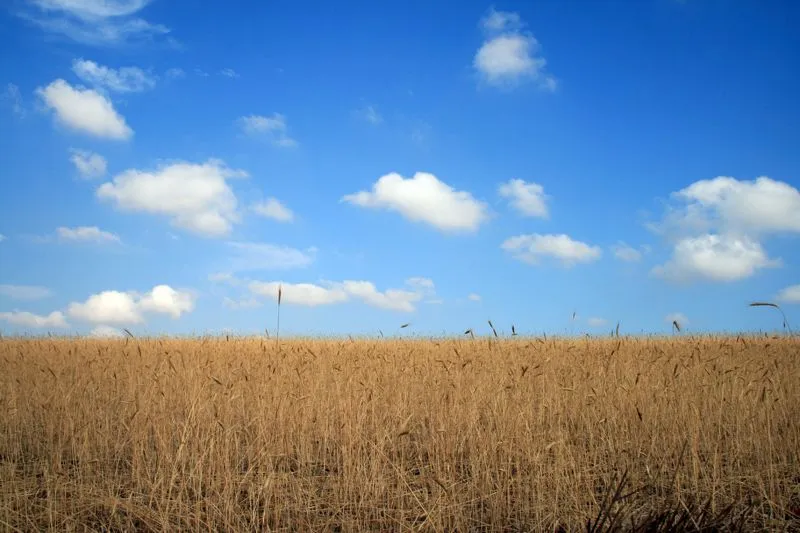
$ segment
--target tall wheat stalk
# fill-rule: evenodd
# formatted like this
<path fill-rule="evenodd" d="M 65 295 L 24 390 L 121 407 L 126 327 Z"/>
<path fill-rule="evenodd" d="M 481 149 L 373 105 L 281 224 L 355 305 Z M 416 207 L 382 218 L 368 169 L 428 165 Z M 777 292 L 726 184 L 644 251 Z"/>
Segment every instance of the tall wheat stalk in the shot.
<path fill-rule="evenodd" d="M 280 333 L 280 311 L 282 295 L 282 284 L 279 284 L 278 290 L 277 305 L 277 315 L 276 338 L 276 345 L 279 341 Z"/>
<path fill-rule="evenodd" d="M 749 307 L 771 307 L 777 309 L 781 313 L 783 320 L 783 326 L 788 332 L 791 336 L 792 332 L 791 327 L 789 326 L 787 318 L 784 312 L 780 306 L 774 303 L 768 302 L 754 302 L 749 304 Z"/>

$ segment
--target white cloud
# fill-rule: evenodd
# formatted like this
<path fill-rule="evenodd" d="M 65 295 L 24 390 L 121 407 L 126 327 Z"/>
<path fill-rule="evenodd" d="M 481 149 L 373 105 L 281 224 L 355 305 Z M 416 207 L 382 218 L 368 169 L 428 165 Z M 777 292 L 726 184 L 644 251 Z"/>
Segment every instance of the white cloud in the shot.
<path fill-rule="evenodd" d="M 745 236 L 705 234 L 697 237 L 688 237 L 678 241 L 668 262 L 652 269 L 652 274 L 672 281 L 681 282 L 700 279 L 722 282 L 730 282 L 739 280 L 752 276 L 758 269 L 780 266 L 781 260 L 769 258 L 759 242 Z"/>
<path fill-rule="evenodd" d="M 725 231 L 743 232 L 749 234 L 787 232 L 800 232 L 800 191 L 787 183 L 774 180 L 767 177 L 760 177 L 753 181 L 740 181 L 730 177 L 719 177 L 709 180 L 701 180 L 672 195 L 686 202 L 689 208 L 694 207 L 709 219 L 712 225 Z"/>
<path fill-rule="evenodd" d="M 612 247 L 614 255 L 619 260 L 627 262 L 637 262 L 641 260 L 642 256 L 642 252 L 632 247 L 621 241 Z"/>
<path fill-rule="evenodd" d="M 238 285 L 239 281 L 233 274 L 225 272 L 216 272 L 218 273 L 213 273 L 208 276 L 208 281 L 215 283 L 221 283 L 233 285 Z"/>
<path fill-rule="evenodd" d="M 374 105 L 368 105 L 358 111 L 357 114 L 360 117 L 371 124 L 376 125 L 383 123 L 383 118 L 377 110 Z"/>
<path fill-rule="evenodd" d="M 128 170 L 114 177 L 113 181 L 102 184 L 97 190 L 97 198 L 113 201 L 118 209 L 125 211 L 144 212 L 169 217 L 172 225 L 206 237 L 219 237 L 229 234 L 233 224 L 241 220 L 237 211 L 237 200 L 226 179 L 247 176 L 243 171 L 230 169 L 220 160 L 211 159 L 201 164 L 177 162 L 152 171 Z"/>
<path fill-rule="evenodd" d="M 520 29 L 523 25 L 520 17 L 518 13 L 510 12 L 497 11 L 492 7 L 489 12 L 481 21 L 482 27 L 488 32 L 501 32 Z"/>
<path fill-rule="evenodd" d="M 254 212 L 264 217 L 270 218 L 280 222 L 291 222 L 294 218 L 294 214 L 292 210 L 283 205 L 280 201 L 275 198 L 269 198 L 264 201 L 255 204 L 252 208 Z"/>
<path fill-rule="evenodd" d="M 191 312 L 194 308 L 194 297 L 190 292 L 176 290 L 167 285 L 159 285 L 143 295 L 133 291 L 124 292 L 113 290 L 104 291 L 90 296 L 85 302 L 73 302 L 68 306 L 67 313 L 74 319 L 96 324 L 113 325 L 139 324 L 144 322 L 144 313 L 166 314 L 175 319 L 179 318 L 182 314 Z"/>
<path fill-rule="evenodd" d="M 187 291 L 178 291 L 167 285 L 157 285 L 140 299 L 138 303 L 140 309 L 144 312 L 149 312 L 166 314 L 175 319 L 179 318 L 182 314 L 191 312 L 194 308 L 194 296 Z"/>
<path fill-rule="evenodd" d="M 89 334 L 90 337 L 99 338 L 112 338 L 123 337 L 124 335 L 122 331 L 116 328 L 110 326 L 104 325 L 99 325 L 92 329 Z"/>
<path fill-rule="evenodd" d="M 32 3 L 46 11 L 62 11 L 81 18 L 90 19 L 125 16 L 132 15 L 146 6 L 151 0 L 32 0 Z"/>
<path fill-rule="evenodd" d="M 340 282 L 323 282 L 324 286 L 306 283 L 297 284 L 278 282 L 266 282 L 254 281 L 249 284 L 250 291 L 254 294 L 271 298 L 277 301 L 278 288 L 282 287 L 282 303 L 307 306 L 329 305 L 346 302 L 352 298 L 360 301 L 372 307 L 403 312 L 413 312 L 415 308 L 414 304 L 422 300 L 424 292 L 432 290 L 433 282 L 428 280 L 429 284 L 423 282 L 424 289 L 409 290 L 397 289 L 387 289 L 381 293 L 371 281 L 362 281 L 347 280 Z M 412 286 L 420 284 L 416 282 L 425 278 L 412 278 L 406 282 Z"/>
<path fill-rule="evenodd" d="M 305 250 L 300 250 L 295 248 L 264 243 L 238 242 L 229 242 L 228 246 L 234 250 L 234 255 L 231 259 L 230 268 L 232 272 L 259 270 L 279 270 L 305 268 L 315 261 L 316 248 L 312 247 Z"/>
<path fill-rule="evenodd" d="M 602 327 L 608 324 L 608 322 L 606 319 L 595 317 L 591 317 L 587 319 L 587 325 L 594 328 L 598 327 Z"/>
<path fill-rule="evenodd" d="M 1 234 L 0 235 L 0 242 L 2 242 L 8 239 L 7 238 L 5 235 Z"/>
<path fill-rule="evenodd" d="M 298 142 L 288 135 L 288 129 L 285 116 L 276 112 L 272 116 L 252 115 L 240 117 L 238 122 L 244 133 L 253 136 L 265 136 L 272 144 L 276 146 L 289 148 L 297 146 Z"/>
<path fill-rule="evenodd" d="M 527 183 L 523 180 L 519 179 L 513 179 L 508 182 L 500 185 L 499 192 L 501 196 L 510 200 L 512 207 L 521 213 L 526 216 L 534 217 L 547 218 L 548 216 L 547 197 L 544 193 L 544 188 L 540 185 L 536 183 Z"/>
<path fill-rule="evenodd" d="M 112 104 L 106 97 L 94 90 L 79 88 L 74 88 L 62 79 L 57 79 L 44 88 L 38 88 L 36 92 L 48 107 L 54 110 L 59 122 L 70 128 L 99 137 L 117 140 L 127 140 L 133 136 L 133 131 L 126 123 L 125 119 L 117 113 Z"/>
<path fill-rule="evenodd" d="M 677 312 L 671 313 L 665 316 L 664 321 L 669 324 L 673 324 L 673 322 L 677 322 L 680 327 L 682 327 L 689 324 L 689 320 L 684 314 Z"/>
<path fill-rule="evenodd" d="M 180 68 L 175 67 L 167 69 L 164 75 L 166 78 L 174 80 L 184 78 L 186 75 L 185 71 Z"/>
<path fill-rule="evenodd" d="M 481 301 L 481 296 L 475 293 L 470 293 L 467 298 L 471 301 L 477 302 Z"/>
<path fill-rule="evenodd" d="M 679 191 L 672 193 L 671 197 L 677 204 L 670 205 L 661 221 L 650 225 L 651 229 L 660 234 L 674 238 L 713 232 L 743 234 L 752 237 L 775 233 L 800 233 L 800 191 L 792 185 L 766 177 L 760 177 L 752 181 L 745 181 L 722 176 L 707 180 L 700 180 Z"/>
<path fill-rule="evenodd" d="M 45 316 L 38 315 L 28 312 L 15 310 L 11 312 L 0 312 L 0 319 L 14 325 L 25 327 L 38 328 L 68 328 L 63 312 L 55 311 Z"/>
<path fill-rule="evenodd" d="M 13 112 L 15 114 L 20 117 L 24 117 L 26 113 L 21 94 L 18 86 L 12 83 L 8 83 L 5 91 L 0 97 L 0 99 L 8 101 Z"/>
<path fill-rule="evenodd" d="M 0 296 L 4 296 L 11 299 L 18 300 L 37 300 L 46 298 L 52 296 L 52 291 L 46 287 L 21 285 L 0 284 Z"/>
<path fill-rule="evenodd" d="M 281 290 L 281 304 L 299 305 L 313 307 L 345 302 L 349 297 L 341 287 L 328 288 L 308 283 L 300 283 L 264 282 L 254 281 L 249 284 L 249 288 L 252 293 L 277 300 L 279 286 Z"/>
<path fill-rule="evenodd" d="M 783 302 L 788 303 L 800 303 L 800 284 L 796 284 L 798 285 L 789 286 L 783 289 L 777 294 L 776 299 Z"/>
<path fill-rule="evenodd" d="M 84 44 L 100 46 L 120 45 L 125 43 L 151 41 L 156 37 L 166 35 L 170 30 L 161 24 L 152 24 L 134 15 L 147 5 L 151 0 L 30 0 L 29 4 L 39 7 L 39 11 L 23 10 L 17 12 L 21 17 L 37 25 L 45 31 L 61 35 Z"/>
<path fill-rule="evenodd" d="M 74 302 L 69 305 L 67 311 L 70 317 L 79 320 L 92 323 L 120 325 L 142 323 L 143 318 L 137 304 L 135 293 L 109 290 L 90 296 L 84 303 Z"/>
<path fill-rule="evenodd" d="M 523 25 L 518 13 L 500 12 L 493 10 L 481 21 L 484 30 L 488 36 L 474 57 L 473 66 L 486 83 L 499 87 L 513 87 L 526 80 L 536 81 L 544 90 L 554 91 L 558 85 L 556 79 L 545 71 L 547 62 L 544 57 L 538 56 L 540 45 L 534 36 L 520 31 Z"/>
<path fill-rule="evenodd" d="M 343 281 L 342 286 L 347 294 L 361 300 L 371 306 L 383 309 L 409 312 L 413 312 L 415 308 L 413 304 L 422 298 L 421 293 L 398 289 L 388 289 L 383 292 L 378 291 L 372 282 L 364 281 Z"/>
<path fill-rule="evenodd" d="M 449 185 L 439 180 L 432 174 L 417 171 L 413 178 L 405 179 L 397 173 L 391 173 L 383 176 L 374 184 L 371 191 L 362 191 L 342 197 L 342 201 L 363 207 L 396 211 L 409 220 L 426 223 L 440 230 L 449 232 L 466 231 L 475 231 L 484 221 L 488 220 L 488 209 L 485 203 L 477 200 L 468 192 L 455 190 Z"/>
<path fill-rule="evenodd" d="M 435 292 L 435 284 L 431 279 L 423 277 L 412 277 L 406 280 L 406 284 L 411 287 L 418 292 Z"/>
<path fill-rule="evenodd" d="M 156 86 L 156 79 L 138 67 L 124 67 L 117 69 L 107 67 L 90 60 L 80 58 L 73 61 L 72 70 L 83 81 L 97 87 L 110 91 L 124 93 L 145 91 Z"/>
<path fill-rule="evenodd" d="M 254 297 L 244 298 L 237 300 L 231 298 L 227 296 L 223 298 L 223 306 L 229 309 L 235 310 L 242 309 L 250 309 L 259 307 L 263 305 L 261 301 Z"/>
<path fill-rule="evenodd" d="M 586 263 L 598 260 L 602 256 L 601 248 L 573 240 L 566 234 L 552 235 L 531 234 L 511 237 L 500 246 L 517 259 L 530 264 L 538 264 L 542 257 L 551 257 L 561 262 L 563 266 L 570 267 L 577 263 Z"/>
<path fill-rule="evenodd" d="M 430 138 L 432 130 L 432 126 L 428 123 L 424 121 L 416 121 L 416 122 L 412 129 L 411 134 L 411 138 L 412 142 L 416 144 L 421 146 L 425 145 L 426 141 Z"/>
<path fill-rule="evenodd" d="M 60 227 L 57 228 L 56 233 L 59 239 L 66 242 L 91 242 L 99 244 L 114 243 L 121 242 L 120 238 L 115 234 L 101 230 L 95 226 L 82 226 L 74 228 Z"/>
<path fill-rule="evenodd" d="M 70 160 L 75 166 L 81 176 L 85 179 L 89 179 L 102 177 L 107 172 L 107 162 L 105 158 L 98 154 L 82 150 L 73 149 Z"/>
<path fill-rule="evenodd" d="M 219 71 L 219 75 L 230 78 L 239 78 L 240 76 L 236 71 L 230 68 L 225 68 Z"/>

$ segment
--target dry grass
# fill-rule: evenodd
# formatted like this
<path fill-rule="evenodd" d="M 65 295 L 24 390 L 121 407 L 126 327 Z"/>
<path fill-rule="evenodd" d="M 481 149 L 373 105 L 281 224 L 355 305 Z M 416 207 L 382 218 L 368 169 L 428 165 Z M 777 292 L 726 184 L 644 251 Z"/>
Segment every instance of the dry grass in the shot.
<path fill-rule="evenodd" d="M 616 339 L 549 340 L 517 338 L 510 340 L 305 341 L 246 339 L 151 340 L 1 340 L 0 348 L 0 530 L 294 531 L 339 530 L 513 531 L 614 529 L 623 518 L 628 527 L 667 527 L 669 520 L 684 520 L 682 528 L 744 525 L 748 529 L 786 530 L 797 527 L 800 492 L 800 342 L 788 338 Z"/>

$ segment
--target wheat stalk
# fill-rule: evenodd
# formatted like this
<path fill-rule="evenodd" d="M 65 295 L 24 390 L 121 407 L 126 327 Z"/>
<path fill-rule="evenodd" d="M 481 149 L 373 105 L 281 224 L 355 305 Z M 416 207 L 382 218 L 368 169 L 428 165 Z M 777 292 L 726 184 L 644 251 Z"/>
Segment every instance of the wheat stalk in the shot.
<path fill-rule="evenodd" d="M 777 309 L 781 313 L 783 320 L 783 327 L 792 335 L 792 330 L 788 323 L 787 317 L 781 307 L 777 304 L 769 302 L 753 302 L 749 304 L 749 307 L 771 307 Z"/>
<path fill-rule="evenodd" d="M 279 284 L 278 290 L 277 301 L 277 316 L 276 339 L 276 345 L 279 341 L 280 331 L 280 312 L 282 296 L 282 284 Z"/>

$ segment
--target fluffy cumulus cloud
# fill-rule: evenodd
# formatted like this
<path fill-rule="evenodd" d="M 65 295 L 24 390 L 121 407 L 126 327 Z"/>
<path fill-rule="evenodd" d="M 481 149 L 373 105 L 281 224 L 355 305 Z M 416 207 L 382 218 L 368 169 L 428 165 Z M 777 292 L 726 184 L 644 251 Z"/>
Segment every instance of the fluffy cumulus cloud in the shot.
<path fill-rule="evenodd" d="M 52 291 L 46 287 L 22 285 L 0 284 L 0 296 L 1 296 L 15 300 L 24 300 L 29 301 L 34 300 L 38 300 L 50 297 L 52 295 Z"/>
<path fill-rule="evenodd" d="M 92 323 L 105 324 L 117 324 L 121 325 L 142 323 L 143 319 L 135 297 L 134 293 L 109 290 L 91 296 L 84 302 L 73 302 L 68 306 L 67 313 L 74 319 Z"/>
<path fill-rule="evenodd" d="M 587 263 L 595 261 L 602 256 L 601 248 L 574 240 L 565 234 L 553 235 L 529 234 L 512 237 L 502 243 L 501 248 L 509 253 L 518 260 L 531 264 L 538 264 L 544 258 L 550 257 L 558 261 L 564 266 L 569 267 L 579 263 Z"/>
<path fill-rule="evenodd" d="M 473 66 L 484 81 L 491 85 L 501 87 L 512 87 L 530 79 L 544 89 L 552 91 L 557 87 L 557 80 L 546 71 L 547 60 L 539 55 L 540 45 L 534 36 L 521 30 L 524 25 L 517 13 L 501 12 L 491 9 L 489 13 L 482 21 L 482 27 L 487 36 L 473 59 Z"/>
<path fill-rule="evenodd" d="M 275 198 L 269 198 L 265 200 L 254 204 L 252 208 L 255 213 L 261 216 L 275 220 L 279 222 L 291 222 L 294 218 L 294 214 L 291 209 L 288 208 Z"/>
<path fill-rule="evenodd" d="M 240 76 L 234 69 L 230 68 L 225 68 L 219 71 L 219 75 L 230 78 L 239 78 Z"/>
<path fill-rule="evenodd" d="M 228 242 L 227 244 L 234 254 L 230 260 L 229 271 L 236 272 L 262 270 L 283 270 L 305 268 L 314 262 L 317 250 L 313 247 L 304 250 L 266 243 L 242 242 Z"/>
<path fill-rule="evenodd" d="M 54 111 L 58 121 L 69 128 L 98 137 L 116 140 L 127 140 L 133 136 L 133 131 L 127 124 L 125 120 L 114 108 L 110 100 L 95 90 L 77 87 L 73 87 L 63 79 L 57 79 L 44 88 L 38 88 L 36 92 L 46 106 Z"/>
<path fill-rule="evenodd" d="M 144 323 L 144 314 L 150 313 L 167 315 L 174 319 L 194 310 L 194 296 L 190 292 L 176 290 L 167 285 L 158 285 L 145 294 L 140 294 L 134 291 L 123 292 L 114 290 L 105 291 L 92 295 L 84 302 L 73 302 L 68 307 L 67 312 L 70 317 L 85 322 L 103 325 L 115 325 L 119 326 Z"/>
<path fill-rule="evenodd" d="M 501 184 L 498 190 L 499 194 L 510 201 L 511 206 L 523 215 L 531 217 L 548 218 L 547 196 L 544 193 L 544 187 L 535 183 L 529 183 L 519 179 L 513 179 L 508 182 Z"/>
<path fill-rule="evenodd" d="M 800 303 L 800 284 L 796 284 L 798 285 L 789 286 L 783 289 L 777 294 L 776 299 L 782 302 L 796 304 Z"/>
<path fill-rule="evenodd" d="M 721 282 L 731 282 L 749 277 L 761 269 L 780 266 L 781 260 L 769 258 L 760 243 L 746 236 L 706 234 L 696 237 L 689 237 L 682 239 L 676 243 L 671 257 L 665 264 L 653 267 L 652 274 L 676 282 L 686 282 L 699 279 Z"/>
<path fill-rule="evenodd" d="M 297 141 L 289 136 L 288 129 L 285 116 L 275 112 L 272 116 L 252 115 L 240 117 L 238 123 L 243 132 L 250 136 L 263 137 L 269 140 L 273 145 L 286 148 L 297 147 Z"/>
<path fill-rule="evenodd" d="M 308 283 L 291 283 L 254 281 L 249 284 L 250 291 L 257 295 L 277 300 L 279 287 L 281 291 L 281 303 L 313 307 L 344 302 L 349 298 L 342 288 L 334 287 L 330 288 Z"/>
<path fill-rule="evenodd" d="M 186 291 L 178 291 L 167 285 L 158 285 L 140 299 L 138 303 L 139 308 L 144 312 L 148 312 L 165 314 L 175 319 L 179 318 L 182 314 L 191 312 L 194 308 L 194 295 Z"/>
<path fill-rule="evenodd" d="M 99 178 L 105 175 L 107 168 L 107 162 L 105 158 L 98 154 L 83 150 L 72 149 L 71 154 L 70 161 L 74 164 L 80 176 L 85 179 Z"/>
<path fill-rule="evenodd" d="M 489 218 L 487 205 L 483 202 L 476 200 L 469 192 L 456 190 L 432 174 L 419 172 L 407 180 L 395 172 L 382 176 L 373 186 L 371 191 L 362 191 L 344 196 L 341 200 L 351 204 L 367 208 L 392 210 L 413 221 L 425 223 L 443 231 L 452 232 L 474 231 Z"/>
<path fill-rule="evenodd" d="M 415 311 L 415 304 L 428 295 L 434 294 L 434 283 L 426 278 L 411 278 L 405 282 L 411 289 L 388 289 L 380 292 L 373 282 L 360 280 L 347 280 L 340 282 L 324 282 L 320 284 L 271 282 L 254 281 L 249 284 L 250 291 L 256 295 L 273 299 L 277 301 L 279 288 L 281 292 L 281 303 L 313 307 L 341 303 L 354 299 L 362 302 L 369 306 L 392 311 L 411 312 Z"/>
<path fill-rule="evenodd" d="M 800 233 L 800 191 L 787 183 L 774 180 L 768 177 L 760 177 L 752 181 L 742 181 L 729 177 L 719 177 L 709 180 L 701 180 L 675 193 L 673 197 L 686 203 L 681 215 L 702 219 L 709 226 L 720 231 L 744 233 L 750 235 L 785 232 Z"/>
<path fill-rule="evenodd" d="M 168 34 L 170 30 L 165 25 L 151 23 L 135 15 L 152 0 L 29 0 L 27 5 L 33 8 L 19 10 L 17 14 L 47 32 L 59 35 L 83 44 L 98 46 L 120 46 L 128 43 L 147 42 Z"/>
<path fill-rule="evenodd" d="M 0 319 L 13 325 L 30 328 L 68 328 L 63 312 L 55 311 L 43 316 L 24 311 L 15 310 L 10 312 L 0 312 Z"/>
<path fill-rule="evenodd" d="M 750 181 L 721 176 L 711 179 L 697 181 L 671 195 L 672 200 L 662 220 L 648 227 L 667 239 L 673 248 L 672 257 L 664 264 L 653 268 L 653 274 L 675 282 L 698 280 L 729 282 L 748 278 L 764 268 L 779 266 L 782 261 L 769 257 L 762 243 L 769 235 L 784 233 L 800 233 L 800 191 L 792 185 L 766 177 L 760 177 Z"/>
<path fill-rule="evenodd" d="M 56 228 L 56 234 L 59 240 L 63 242 L 89 242 L 99 244 L 117 243 L 121 242 L 120 238 L 116 234 L 104 231 L 95 226 L 82 226 L 74 228 L 62 227 Z"/>
<path fill-rule="evenodd" d="M 156 81 L 154 77 L 137 67 L 123 67 L 115 69 L 100 65 L 94 61 L 78 58 L 73 61 L 72 69 L 75 74 L 86 83 L 105 90 L 122 93 L 141 92 L 155 87 Z"/>
<path fill-rule="evenodd" d="M 227 235 L 239 220 L 236 196 L 228 184 L 227 179 L 248 176 L 245 172 L 228 168 L 222 161 L 213 159 L 201 164 L 177 162 L 151 170 L 128 170 L 114 177 L 112 182 L 103 183 L 96 191 L 98 198 L 112 202 L 119 210 L 148 213 L 168 217 L 172 225 L 205 237 L 221 237 Z"/>
<path fill-rule="evenodd" d="M 410 312 L 415 311 L 414 303 L 418 301 L 422 298 L 422 294 L 418 292 L 399 289 L 388 289 L 383 292 L 378 291 L 374 284 L 368 281 L 343 281 L 342 287 L 346 294 L 358 299 L 371 306 L 383 309 Z"/>

